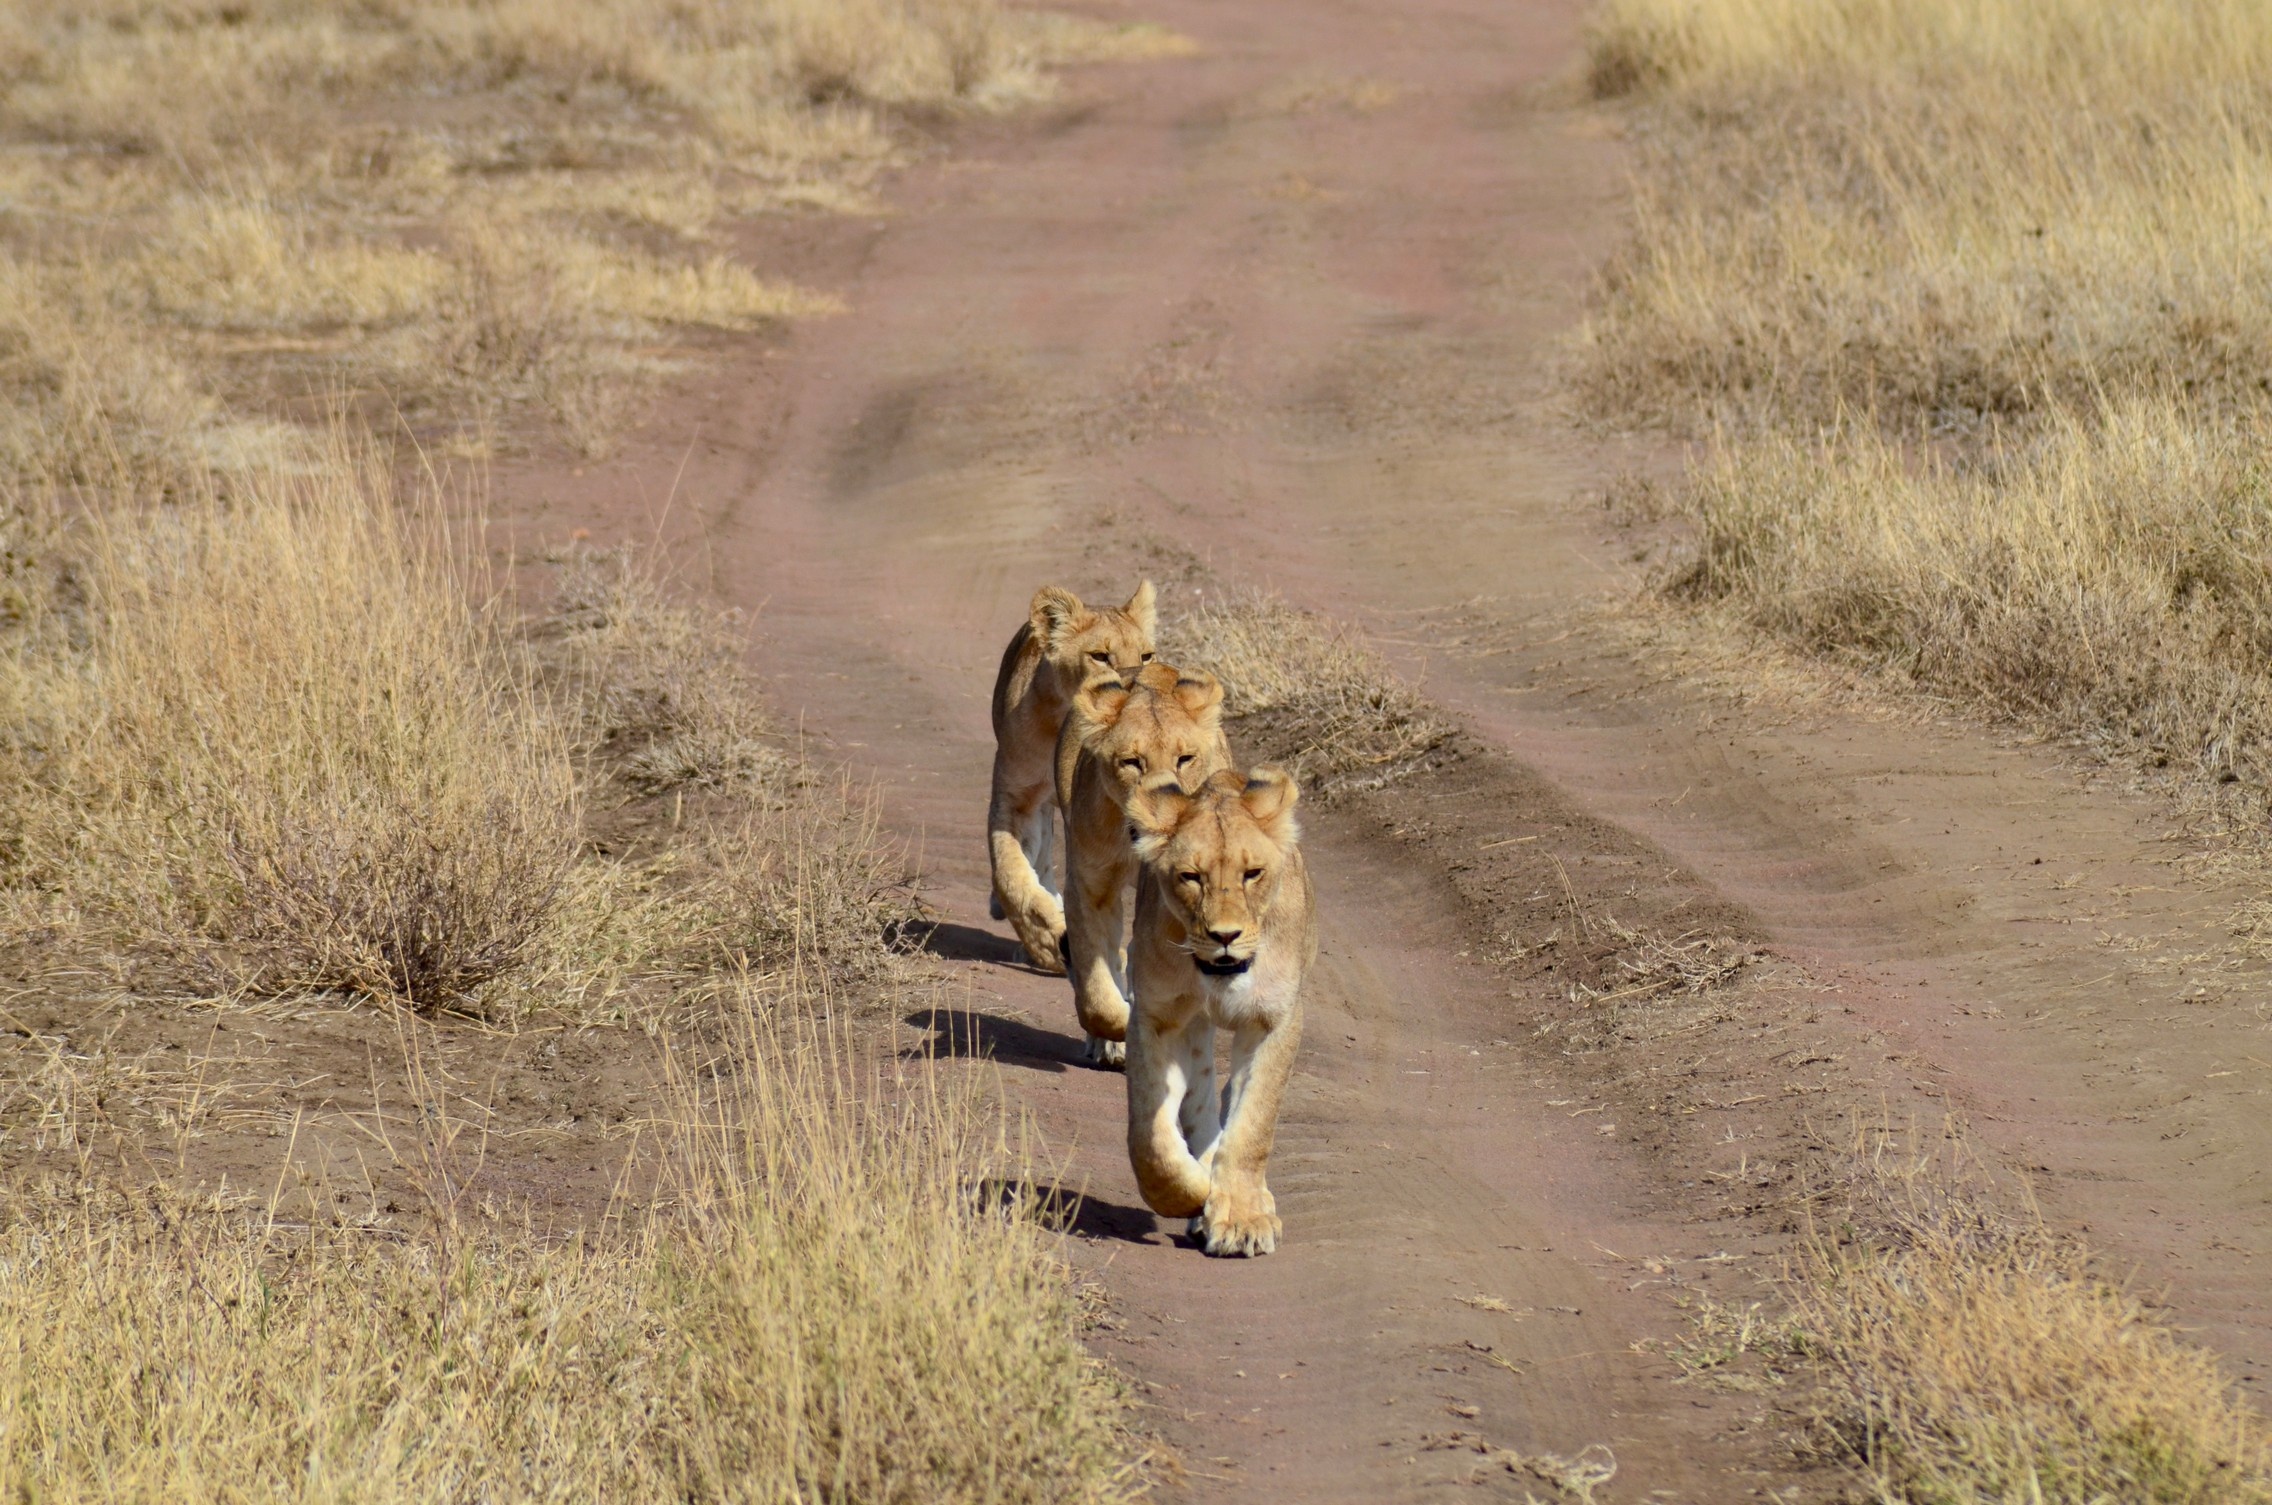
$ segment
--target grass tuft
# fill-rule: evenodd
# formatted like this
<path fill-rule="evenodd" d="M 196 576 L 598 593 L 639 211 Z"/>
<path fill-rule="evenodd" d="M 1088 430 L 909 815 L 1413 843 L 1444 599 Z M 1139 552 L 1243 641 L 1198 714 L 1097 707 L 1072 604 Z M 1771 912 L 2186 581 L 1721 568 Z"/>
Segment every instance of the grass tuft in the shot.
<path fill-rule="evenodd" d="M 13 770 L 25 861 L 123 947 L 172 957 L 235 987 L 353 989 L 429 1008 L 462 1003 L 519 964 L 544 937 L 574 852 L 577 795 L 566 744 L 533 701 L 451 540 L 405 519 L 368 459 L 341 452 L 311 474 L 265 474 L 234 489 L 83 517 L 69 582 L 86 602 L 81 621 L 27 637 L 12 672 L 44 724 Z"/>
<path fill-rule="evenodd" d="M 1207 597 L 1170 625 L 1162 649 L 1170 659 L 1211 670 L 1224 682 L 1226 715 L 1266 722 L 1270 752 L 1299 777 L 1330 789 L 1387 782 L 1401 776 L 1450 736 L 1451 729 L 1352 627 L 1292 606 L 1273 593 L 1236 590 Z"/>
<path fill-rule="evenodd" d="M 2207 1353 L 2184 1344 L 2132 1294 L 2097 1277 L 2083 1248 L 2052 1233 L 2030 1209 L 2014 1209 L 1962 1163 L 1881 1153 L 1861 1166 L 1846 1243 L 1818 1238 L 1803 1265 L 1796 1318 L 1829 1383 L 1826 1431 L 1864 1474 L 1875 1498 L 1904 1505 L 2002 1505 L 2006 1502 L 2082 1505 L 2114 1499 L 2166 1505 L 2258 1505 L 2272 1498 L 2272 1439 Z"/>

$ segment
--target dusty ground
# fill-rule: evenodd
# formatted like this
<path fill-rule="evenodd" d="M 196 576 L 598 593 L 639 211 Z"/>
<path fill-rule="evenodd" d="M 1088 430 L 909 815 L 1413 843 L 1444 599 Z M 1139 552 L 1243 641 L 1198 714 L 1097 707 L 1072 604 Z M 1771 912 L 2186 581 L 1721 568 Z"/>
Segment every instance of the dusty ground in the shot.
<path fill-rule="evenodd" d="M 1572 89 L 1576 3 L 1150 0 L 1145 14 L 1201 39 L 1197 58 L 1083 73 L 1042 117 L 958 132 L 952 156 L 906 174 L 883 219 L 777 221 L 748 234 L 754 264 L 845 297 L 847 316 L 725 356 L 605 465 L 536 459 L 499 472 L 497 508 L 529 541 L 668 537 L 731 602 L 761 611 L 760 671 L 818 748 L 881 780 L 892 827 L 917 841 L 955 1003 L 911 1017 L 910 1039 L 992 1058 L 1077 1193 L 1075 1251 L 1113 1298 L 1100 1348 L 1144 1383 L 1174 1493 L 1312 1501 L 1553 1492 L 1497 1453 L 1615 1452 L 1614 1499 L 1811 1498 L 1837 1479 L 1793 1455 L 1776 1393 L 1682 1378 L 1687 1300 L 1756 1301 L 1803 1215 L 1805 1188 L 1857 1116 L 1962 1114 L 2063 1225 L 2080 1227 L 2260 1391 L 2271 1381 L 2272 1043 L 2260 973 L 2225 962 L 2230 895 L 2186 875 L 2157 808 L 2031 749 L 1857 712 L 1747 709 L 1634 654 L 1593 608 L 1630 581 L 1632 542 L 1584 499 L 1617 471 L 1664 456 L 1573 431 L 1556 410 L 1552 362 L 1618 219 L 1621 159 L 1611 122 Z M 991 667 L 1037 582 L 1121 595 L 1147 571 L 1177 600 L 1243 580 L 1369 624 L 1465 729 L 1422 773 L 1310 812 L 1327 932 L 1274 1176 L 1288 1232 L 1281 1254 L 1253 1263 L 1207 1261 L 1137 1204 L 1120 1149 L 1120 1078 L 1082 1068 L 1065 985 L 1015 966 L 1005 928 L 987 921 L 982 833 Z M 578 1177 L 603 1175 L 606 1112 L 640 1068 L 597 1037 L 567 1034 L 507 1074 L 510 1093 L 565 1079 Z M 574 1203 L 588 1191 L 533 1164 L 513 1193 Z"/>

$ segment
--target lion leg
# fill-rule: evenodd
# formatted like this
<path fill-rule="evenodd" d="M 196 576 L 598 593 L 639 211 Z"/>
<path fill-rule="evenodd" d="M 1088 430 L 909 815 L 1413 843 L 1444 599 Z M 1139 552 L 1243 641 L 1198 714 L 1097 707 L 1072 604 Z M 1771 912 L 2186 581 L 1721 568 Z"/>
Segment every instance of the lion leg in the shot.
<path fill-rule="evenodd" d="M 1123 985 L 1126 974 L 1127 892 L 1132 861 L 1117 853 L 1102 862 L 1073 862 L 1068 879 L 1066 953 L 1077 1015 L 1088 1038 L 1086 1059 L 1109 1065 L 1122 1063 L 1130 1011 Z"/>
<path fill-rule="evenodd" d="M 1128 1108 L 1128 1143 L 1132 1168 L 1145 1203 L 1161 1215 L 1189 1217 L 1199 1213 L 1209 1199 L 1209 1176 L 1186 1144 L 1180 1114 L 1191 1093 L 1189 1033 L 1211 1028 L 1203 1018 L 1189 1017 L 1175 1024 L 1140 1015 L 1131 1021 L 1127 1036 Z"/>
<path fill-rule="evenodd" d="M 1215 1077 L 1214 1026 L 1203 1013 L 1195 1017 L 1183 1032 L 1185 1077 L 1188 1085 L 1178 1115 L 1179 1126 L 1188 1148 L 1204 1167 L 1210 1162 L 1221 1131 L 1221 1103 Z"/>
<path fill-rule="evenodd" d="M 1032 965 L 1044 971 L 1062 973 L 1065 969 L 1061 942 L 1066 920 L 1059 898 L 1046 887 L 1032 855 L 1038 848 L 1046 857 L 1054 814 L 1051 789 L 1047 781 L 1018 788 L 998 769 L 987 823 L 993 886 L 991 913 L 1010 922 Z"/>
<path fill-rule="evenodd" d="M 1209 1166 L 1209 1192 L 1193 1229 L 1209 1255 L 1258 1256 L 1274 1252 L 1282 1227 L 1265 1175 L 1286 1082 L 1290 1077 L 1299 1039 L 1298 1016 L 1271 1024 L 1258 1021 L 1241 1024 L 1233 1038 L 1224 1125 Z"/>

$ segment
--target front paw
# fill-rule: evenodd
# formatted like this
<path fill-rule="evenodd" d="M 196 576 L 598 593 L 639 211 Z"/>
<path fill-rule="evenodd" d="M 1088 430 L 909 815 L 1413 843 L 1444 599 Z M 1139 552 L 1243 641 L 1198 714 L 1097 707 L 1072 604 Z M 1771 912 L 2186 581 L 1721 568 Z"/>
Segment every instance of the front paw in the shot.
<path fill-rule="evenodd" d="M 1086 1063 L 1110 1070 L 1124 1070 L 1126 1061 L 1126 1043 L 1091 1035 L 1086 1037 L 1082 1059 Z"/>
<path fill-rule="evenodd" d="M 1216 1257 L 1256 1257 L 1274 1253 L 1283 1226 L 1275 1211 L 1274 1196 L 1260 1183 L 1242 1185 L 1217 1181 L 1191 1230 L 1208 1255 Z"/>
<path fill-rule="evenodd" d="M 1062 942 L 1063 930 L 1053 931 L 1043 925 L 1028 921 L 1014 925 L 1028 964 L 1037 970 L 1053 975 L 1064 975 L 1067 969 Z"/>

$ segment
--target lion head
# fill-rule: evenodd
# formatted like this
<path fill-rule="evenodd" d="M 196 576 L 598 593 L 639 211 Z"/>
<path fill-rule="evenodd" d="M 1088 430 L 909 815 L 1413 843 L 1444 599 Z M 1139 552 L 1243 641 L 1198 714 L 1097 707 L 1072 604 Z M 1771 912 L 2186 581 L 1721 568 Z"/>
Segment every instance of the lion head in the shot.
<path fill-rule="evenodd" d="M 1230 977 L 1244 972 L 1253 964 L 1267 916 L 1300 837 L 1294 811 L 1299 792 L 1293 777 L 1277 767 L 1263 766 L 1246 775 L 1230 769 L 1219 771 L 1190 793 L 1164 778 L 1153 778 L 1134 794 L 1126 806 L 1136 855 L 1150 876 L 1168 912 L 1186 931 L 1185 944 L 1201 973 Z"/>
<path fill-rule="evenodd" d="M 1029 606 L 1029 624 L 1035 641 L 1065 687 L 1073 688 L 1111 675 L 1125 685 L 1133 682 L 1138 671 L 1155 658 L 1156 596 L 1153 584 L 1145 579 L 1121 608 L 1085 606 L 1072 592 L 1056 586 L 1042 586 Z"/>
<path fill-rule="evenodd" d="M 1131 683 L 1094 682 L 1077 697 L 1067 729 L 1100 773 L 1102 790 L 1119 807 L 1148 779 L 1158 774 L 1190 789 L 1228 763 L 1228 750 L 1221 727 L 1222 685 L 1212 674 L 1153 663 L 1140 666 Z"/>

